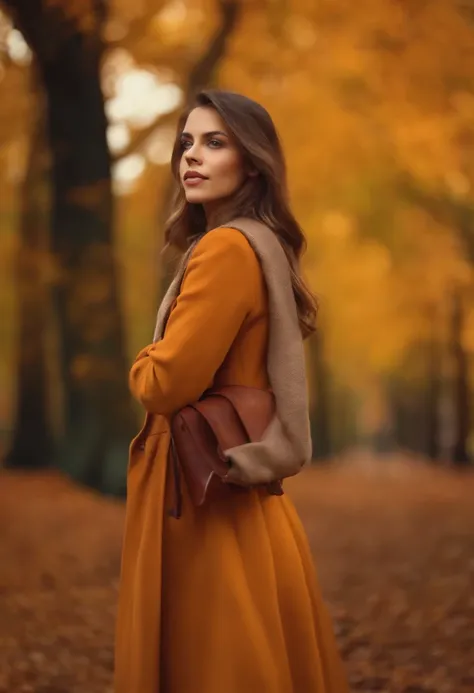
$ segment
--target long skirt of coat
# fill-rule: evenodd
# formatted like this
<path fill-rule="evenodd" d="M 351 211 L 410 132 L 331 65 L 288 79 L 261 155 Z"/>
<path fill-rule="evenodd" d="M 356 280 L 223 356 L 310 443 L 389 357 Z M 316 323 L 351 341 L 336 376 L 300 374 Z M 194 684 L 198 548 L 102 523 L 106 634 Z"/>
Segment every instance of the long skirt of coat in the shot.
<path fill-rule="evenodd" d="M 169 429 L 163 422 L 163 430 L 148 436 L 143 450 L 132 444 L 128 476 L 128 493 L 117 623 L 115 662 L 115 693 L 348 693 L 346 677 L 335 640 L 332 623 L 322 599 L 305 533 L 289 498 L 271 496 L 257 490 L 246 493 L 226 491 L 218 501 L 200 508 L 193 507 L 183 482 L 183 515 L 178 521 L 167 513 L 175 501 L 173 477 L 168 467 Z"/>

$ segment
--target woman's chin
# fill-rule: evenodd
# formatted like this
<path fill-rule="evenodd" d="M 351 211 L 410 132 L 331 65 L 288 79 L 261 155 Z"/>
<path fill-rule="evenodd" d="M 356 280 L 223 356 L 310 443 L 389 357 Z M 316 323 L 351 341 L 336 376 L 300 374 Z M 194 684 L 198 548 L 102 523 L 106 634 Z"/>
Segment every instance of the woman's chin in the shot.
<path fill-rule="evenodd" d="M 197 191 L 190 190 L 186 190 L 185 195 L 187 202 L 193 204 L 202 204 L 206 202 L 206 196 L 201 193 Z"/>

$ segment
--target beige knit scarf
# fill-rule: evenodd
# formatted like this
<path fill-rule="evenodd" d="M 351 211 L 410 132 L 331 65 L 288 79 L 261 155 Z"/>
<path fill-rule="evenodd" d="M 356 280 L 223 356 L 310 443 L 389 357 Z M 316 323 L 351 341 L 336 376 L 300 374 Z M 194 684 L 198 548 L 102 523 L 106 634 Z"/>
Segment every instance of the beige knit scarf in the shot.
<path fill-rule="evenodd" d="M 242 445 L 224 451 L 233 463 L 229 475 L 229 480 L 245 484 L 255 484 L 264 483 L 294 475 L 311 459 L 312 452 L 308 408 L 307 387 L 303 344 L 292 287 L 290 270 L 287 258 L 276 235 L 265 224 L 246 218 L 237 218 L 223 226 L 238 229 L 245 235 L 260 261 L 268 289 L 269 311 L 269 342 L 267 358 L 267 368 L 271 387 L 274 393 L 276 402 L 276 415 L 266 431 L 261 441 Z M 178 295 L 188 260 L 199 240 L 191 245 L 183 258 L 180 267 L 159 308 L 154 336 L 154 342 L 162 338 L 170 308 Z"/>

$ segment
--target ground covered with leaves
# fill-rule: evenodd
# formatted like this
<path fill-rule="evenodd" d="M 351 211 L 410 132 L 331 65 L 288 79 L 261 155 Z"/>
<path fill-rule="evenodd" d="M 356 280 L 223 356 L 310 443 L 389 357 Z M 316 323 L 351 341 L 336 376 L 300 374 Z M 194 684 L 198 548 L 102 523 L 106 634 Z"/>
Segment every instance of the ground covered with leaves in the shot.
<path fill-rule="evenodd" d="M 388 693 L 474 693 L 474 474 L 429 468 L 418 462 L 401 459 L 373 460 L 363 456 L 307 471 L 287 484 L 308 532 L 321 583 L 334 617 L 335 628 L 353 691 L 378 691 Z M 52 473 L 29 475 L 2 472 L 0 480 L 0 693 L 108 693 L 112 692 L 113 636 L 124 512 L 123 503 L 99 497 Z"/>

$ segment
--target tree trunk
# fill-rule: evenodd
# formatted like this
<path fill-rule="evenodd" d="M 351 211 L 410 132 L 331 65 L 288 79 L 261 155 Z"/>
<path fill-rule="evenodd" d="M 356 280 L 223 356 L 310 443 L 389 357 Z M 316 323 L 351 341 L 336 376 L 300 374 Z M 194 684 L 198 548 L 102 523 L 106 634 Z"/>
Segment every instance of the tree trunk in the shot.
<path fill-rule="evenodd" d="M 400 393 L 401 387 L 399 380 L 396 374 L 392 373 L 388 381 L 387 387 L 392 419 L 394 423 L 394 442 L 397 449 L 402 449 L 406 448 L 406 443 L 407 439 L 406 432 L 406 426 L 402 398 Z"/>
<path fill-rule="evenodd" d="M 421 455 L 427 455 L 428 428 L 427 403 L 426 349 L 426 343 L 419 342 L 412 345 L 405 355 L 399 369 L 391 376 L 389 389 L 396 444 L 399 449 L 411 451 Z"/>
<path fill-rule="evenodd" d="M 119 492 L 124 490 L 129 441 L 136 428 L 126 381 L 126 362 L 112 238 L 112 204 L 110 160 L 106 136 L 107 125 L 100 83 L 100 65 L 101 51 L 98 43 L 88 43 L 82 34 L 73 34 L 65 39 L 52 59 L 43 65 L 43 78 L 48 96 L 49 110 L 48 124 L 53 163 L 52 172 L 54 194 L 51 236 L 53 250 L 62 274 L 54 292 L 62 349 L 62 374 L 65 390 L 66 421 L 64 442 L 60 455 L 60 465 L 76 478 L 103 491 Z"/>
<path fill-rule="evenodd" d="M 23 185 L 20 230 L 16 268 L 16 281 L 18 301 L 18 332 L 16 354 L 18 375 L 15 426 L 11 446 L 5 460 L 5 466 L 19 468 L 42 468 L 51 465 L 53 458 L 53 433 L 49 414 L 48 379 L 46 363 L 46 338 L 48 318 L 48 301 L 47 288 L 43 279 L 45 259 L 48 247 L 48 168 L 43 105 L 38 94 L 38 114 L 32 131 L 26 175 Z"/>
<path fill-rule="evenodd" d="M 8 0 L 17 24 L 35 55 L 47 97 L 48 113 L 47 128 L 52 158 L 52 199 L 51 248 L 57 263 L 59 278 L 53 291 L 61 352 L 60 369 L 64 393 L 64 437 L 56 457 L 58 465 L 77 480 L 108 493 L 121 494 L 125 492 L 129 441 L 137 429 L 127 385 L 127 369 L 112 236 L 112 204 L 110 158 L 106 135 L 107 125 L 100 82 L 100 65 L 103 49 L 100 37 L 105 14 L 104 0 L 97 0 L 90 6 L 94 12 L 84 34 L 65 13 L 62 6 L 37 0 Z"/>
<path fill-rule="evenodd" d="M 324 359 L 324 346 L 322 334 L 319 331 L 311 340 L 310 354 L 311 362 L 311 373 L 312 387 L 314 394 L 315 403 L 312 407 L 311 416 L 311 428 L 313 447 L 313 459 L 325 459 L 330 456 L 332 451 L 331 440 L 330 421 L 331 417 L 330 410 L 328 369 Z"/>
<path fill-rule="evenodd" d="M 460 467 L 467 466 L 470 462 L 467 444 L 469 433 L 470 411 L 469 384 L 468 359 L 462 343 L 462 334 L 464 319 L 464 311 L 462 298 L 460 290 L 455 290 L 452 299 L 452 320 L 451 325 L 452 335 L 453 378 L 455 418 L 455 437 L 453 453 L 453 462 Z"/>
<path fill-rule="evenodd" d="M 430 459 L 437 460 L 440 455 L 440 443 L 439 439 L 440 431 L 440 408 L 441 386 L 442 365 L 440 344 L 436 336 L 437 332 L 437 316 L 436 309 L 433 309 L 430 316 L 432 325 L 431 336 L 427 349 L 427 400 L 426 404 L 427 410 L 427 454 Z"/>

